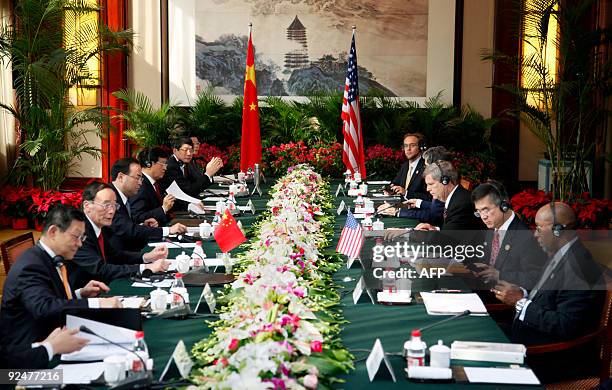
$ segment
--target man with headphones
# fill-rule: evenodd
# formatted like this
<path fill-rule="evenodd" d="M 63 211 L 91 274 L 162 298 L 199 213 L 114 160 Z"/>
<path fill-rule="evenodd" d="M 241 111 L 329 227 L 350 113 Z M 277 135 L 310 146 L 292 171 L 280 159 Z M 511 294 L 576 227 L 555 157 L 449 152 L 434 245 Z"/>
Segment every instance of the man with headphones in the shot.
<path fill-rule="evenodd" d="M 450 161 L 434 161 L 423 172 L 428 191 L 434 199 L 444 202 L 443 220 L 440 226 L 435 226 L 429 223 L 420 223 L 414 229 L 419 230 L 481 230 L 483 226 L 480 220 L 474 216 L 474 207 L 470 197 L 470 192 L 464 188 L 459 183 L 459 174 Z"/>
<path fill-rule="evenodd" d="M 538 210 L 535 219 L 536 228 L 534 235 L 540 245 L 549 257 L 534 287 L 529 292 L 523 287 L 501 280 L 492 291 L 498 299 L 509 305 L 515 306 L 516 312 L 510 335 L 511 341 L 528 345 L 554 343 L 568 341 L 593 332 L 599 326 L 606 295 L 606 288 L 603 268 L 595 262 L 590 253 L 579 239 L 575 231 L 576 217 L 572 208 L 565 203 L 555 202 L 544 206 Z M 594 345 L 586 345 L 542 357 L 528 356 L 527 363 L 533 368 L 540 380 L 546 383 L 586 375 L 599 370 L 597 350 L 591 350 Z"/>
<path fill-rule="evenodd" d="M 161 190 L 160 181 L 164 177 L 167 167 L 167 161 L 170 154 L 160 147 L 144 148 L 138 155 L 138 159 L 142 167 L 142 172 L 144 179 L 136 195 L 129 198 L 132 214 L 132 220 L 137 223 L 146 223 L 149 219 L 154 219 L 156 225 L 167 225 L 171 220 L 169 214 L 175 202 L 175 197 L 169 194 L 164 196 Z"/>
<path fill-rule="evenodd" d="M 401 167 L 399 172 L 395 179 L 391 182 L 390 188 L 394 193 L 402 195 L 407 199 L 416 198 L 430 201 L 431 197 L 427 191 L 423 178 L 424 162 L 421 156 L 424 136 L 420 133 L 408 133 L 404 135 L 402 147 L 407 160 Z"/>
<path fill-rule="evenodd" d="M 509 202 L 509 197 L 503 185 L 497 181 L 489 180 L 488 182 L 481 184 L 472 191 L 471 198 L 475 206 L 475 215 L 480 218 L 489 230 L 485 239 L 485 255 L 482 263 L 474 263 L 479 270 L 476 275 L 488 284 L 493 285 L 501 280 L 523 286 L 529 290 L 533 287 L 539 276 L 546 257 L 534 238 L 529 229 L 514 213 Z"/>
<path fill-rule="evenodd" d="M 175 181 L 180 188 L 188 195 L 198 198 L 203 190 L 209 187 L 213 184 L 213 176 L 224 166 L 220 157 L 213 157 L 207 164 L 204 173 L 196 163 L 192 161 L 195 155 L 193 141 L 187 137 L 180 137 L 173 142 L 173 153 L 168 160 L 167 170 L 164 177 L 160 182 L 161 188 L 164 191 Z M 175 205 L 175 209 L 186 210 L 187 206 L 186 202 L 181 201 L 177 201 Z"/>
<path fill-rule="evenodd" d="M 35 246 L 26 250 L 10 269 L 4 285 L 0 315 L 0 324 L 2 329 L 1 344 L 5 346 L 30 344 L 46 338 L 56 327 L 61 326 L 63 310 L 73 308 L 106 308 L 121 307 L 121 303 L 115 297 L 105 298 L 96 298 L 100 293 L 109 291 L 109 287 L 104 283 L 94 280 L 79 285 L 71 284 L 72 276 L 80 270 L 71 266 L 73 258 L 85 239 L 85 215 L 81 211 L 69 206 L 57 205 L 49 211 L 44 225 L 41 238 Z"/>

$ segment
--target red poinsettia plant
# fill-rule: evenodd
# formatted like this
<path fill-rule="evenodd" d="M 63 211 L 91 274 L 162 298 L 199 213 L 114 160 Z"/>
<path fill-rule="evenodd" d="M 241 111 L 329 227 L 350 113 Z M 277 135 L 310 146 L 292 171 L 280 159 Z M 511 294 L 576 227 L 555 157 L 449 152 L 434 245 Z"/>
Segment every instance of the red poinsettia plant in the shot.
<path fill-rule="evenodd" d="M 27 218 L 29 214 L 29 209 L 32 203 L 31 196 L 32 189 L 21 186 L 5 186 L 2 190 L 2 202 L 4 205 L 4 213 L 8 216 L 16 219 Z"/>
<path fill-rule="evenodd" d="M 607 229 L 612 215 L 612 201 L 601 199 L 591 199 L 589 193 L 584 193 L 578 196 L 567 197 L 571 199 L 568 203 L 575 212 L 578 220 L 578 224 L 577 229 Z M 530 227 L 535 228 L 535 216 L 538 210 L 543 206 L 551 202 L 551 194 L 540 190 L 528 189 L 514 195 L 511 199 L 511 204 L 515 212 L 519 214 L 522 218 Z"/>
<path fill-rule="evenodd" d="M 54 205 L 58 204 L 69 205 L 79 209 L 82 202 L 82 191 L 72 192 L 63 192 L 55 190 L 50 190 L 46 191 L 36 188 L 31 192 L 32 204 L 29 209 L 29 210 L 37 220 L 41 221 L 46 217 L 47 213 Z"/>
<path fill-rule="evenodd" d="M 270 147 L 264 149 L 263 157 L 273 177 L 285 174 L 288 168 L 294 165 L 302 163 L 309 163 L 319 172 L 324 175 L 339 177 L 343 170 L 341 158 L 342 152 L 342 145 L 336 142 L 330 143 L 318 143 L 309 148 L 303 141 L 297 141 Z"/>
<path fill-rule="evenodd" d="M 201 143 L 199 147 L 198 154 L 194 156 L 198 164 L 202 166 L 203 169 L 205 169 L 207 163 L 214 157 L 220 157 L 224 165 L 227 165 L 228 161 L 228 157 L 227 153 L 217 146 L 206 143 Z"/>

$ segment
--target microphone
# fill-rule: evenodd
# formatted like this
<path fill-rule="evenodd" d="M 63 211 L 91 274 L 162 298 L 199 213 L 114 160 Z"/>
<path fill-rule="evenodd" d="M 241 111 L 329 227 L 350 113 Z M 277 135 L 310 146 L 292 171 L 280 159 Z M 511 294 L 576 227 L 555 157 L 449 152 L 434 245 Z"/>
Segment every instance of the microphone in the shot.
<path fill-rule="evenodd" d="M 132 350 L 127 348 L 122 345 L 96 333 L 84 325 L 80 325 L 79 331 L 95 336 L 116 346 L 133 354 L 141 361 L 144 372 L 140 372 L 125 379 L 116 384 L 112 389 L 121 389 L 144 388 L 148 388 L 152 383 L 152 378 L 146 368 L 147 366 L 143 358 L 138 354 Z"/>
<path fill-rule="evenodd" d="M 419 329 L 422 332 L 436 326 L 462 317 L 467 316 L 471 314 L 471 310 L 466 310 L 461 313 L 459 313 L 450 317 L 426 326 Z"/>
<path fill-rule="evenodd" d="M 409 207 L 406 203 L 402 202 L 398 202 L 391 204 L 386 207 L 376 211 L 373 215 L 374 217 L 380 215 L 381 212 L 388 209 L 393 208 L 404 209 Z"/>
<path fill-rule="evenodd" d="M 232 183 L 232 184 L 236 182 L 237 182 L 237 180 L 226 176 L 224 175 L 217 174 L 217 176 L 224 178 L 231 181 Z"/>

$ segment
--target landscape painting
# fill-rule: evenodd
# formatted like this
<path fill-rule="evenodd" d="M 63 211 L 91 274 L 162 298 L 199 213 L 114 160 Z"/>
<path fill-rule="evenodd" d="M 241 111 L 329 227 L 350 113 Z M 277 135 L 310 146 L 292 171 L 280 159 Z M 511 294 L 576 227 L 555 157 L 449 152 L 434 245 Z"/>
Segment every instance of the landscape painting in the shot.
<path fill-rule="evenodd" d="M 356 26 L 356 43 L 360 94 L 365 95 L 372 89 L 376 89 L 386 96 L 411 97 L 426 97 L 428 37 L 428 0 L 201 0 L 195 2 L 195 73 L 196 93 L 210 87 L 218 95 L 242 95 L 249 27 L 251 23 L 255 51 L 257 86 L 259 96 L 303 96 L 324 91 L 343 90 L 346 75 L 347 55 L 350 48 L 352 26 Z"/>

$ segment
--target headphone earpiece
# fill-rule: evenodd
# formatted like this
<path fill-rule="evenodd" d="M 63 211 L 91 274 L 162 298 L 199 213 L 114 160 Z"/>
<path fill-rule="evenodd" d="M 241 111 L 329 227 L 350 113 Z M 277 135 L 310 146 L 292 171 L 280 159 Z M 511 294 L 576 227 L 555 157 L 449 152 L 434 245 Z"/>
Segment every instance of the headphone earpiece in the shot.
<path fill-rule="evenodd" d="M 440 166 L 437 161 L 434 161 L 434 164 L 437 166 L 441 173 L 441 176 L 439 181 L 444 185 L 448 185 L 451 181 L 449 176 L 445 174 L 444 173 L 443 169 Z"/>
<path fill-rule="evenodd" d="M 62 256 L 56 255 L 58 256 L 53 257 L 52 262 L 55 268 L 61 268 L 64 264 L 64 259 Z"/>
<path fill-rule="evenodd" d="M 553 220 L 552 226 L 551 227 L 552 233 L 554 237 L 560 237 L 562 232 L 566 227 L 566 225 L 558 223 L 557 224 L 556 218 L 556 214 L 555 210 L 554 201 L 552 201 L 551 204 L 551 209 Z"/>
<path fill-rule="evenodd" d="M 499 207 L 502 212 L 505 213 L 511 209 L 511 206 L 508 200 L 508 197 L 507 193 L 500 188 L 495 181 L 491 180 L 490 179 L 487 183 L 492 187 L 497 194 L 499 199 L 500 199 Z"/>
<path fill-rule="evenodd" d="M 150 168 L 153 166 L 152 155 L 152 148 L 147 148 L 146 157 L 144 163 L 145 168 Z"/>

